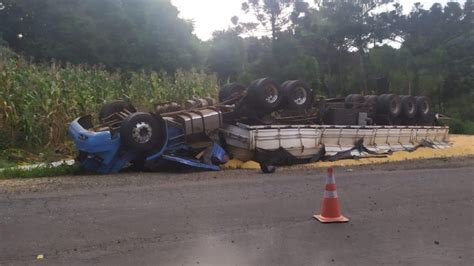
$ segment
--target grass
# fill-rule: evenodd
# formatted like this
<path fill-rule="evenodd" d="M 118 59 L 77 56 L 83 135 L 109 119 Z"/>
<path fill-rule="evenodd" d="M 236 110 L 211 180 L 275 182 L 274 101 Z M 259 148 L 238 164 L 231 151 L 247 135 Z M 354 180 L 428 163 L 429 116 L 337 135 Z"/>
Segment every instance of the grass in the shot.
<path fill-rule="evenodd" d="M 17 166 L 15 164 L 8 160 L 3 158 L 0 158 L 0 169 L 13 167 Z"/>
<path fill-rule="evenodd" d="M 60 165 L 62 166 L 54 167 L 46 166 L 42 167 L 38 167 L 30 169 L 8 168 L 0 170 L 0 180 L 3 179 L 3 180 L 7 179 L 30 178 L 49 177 L 62 176 L 83 174 L 83 171 L 76 165 Z"/>

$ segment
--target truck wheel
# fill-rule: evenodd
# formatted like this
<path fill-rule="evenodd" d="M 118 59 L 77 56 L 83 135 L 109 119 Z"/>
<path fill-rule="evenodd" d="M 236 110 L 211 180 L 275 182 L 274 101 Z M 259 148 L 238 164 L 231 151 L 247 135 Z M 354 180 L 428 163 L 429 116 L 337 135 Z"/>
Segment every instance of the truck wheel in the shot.
<path fill-rule="evenodd" d="M 349 109 L 351 109 L 353 106 L 352 101 L 352 97 L 356 94 L 350 94 L 346 96 L 344 100 L 344 108 Z"/>
<path fill-rule="evenodd" d="M 223 102 L 236 96 L 240 94 L 246 90 L 246 87 L 240 84 L 235 83 L 231 83 L 225 85 L 220 89 L 218 97 L 220 102 Z M 232 104 L 238 101 L 239 100 L 234 100 L 236 101 L 227 102 L 228 104 Z"/>
<path fill-rule="evenodd" d="M 151 150 L 155 148 L 155 146 L 159 144 L 161 138 L 165 138 L 165 135 L 160 134 L 162 131 L 159 124 L 157 119 L 150 113 L 136 112 L 125 119 L 122 123 L 120 130 L 120 135 L 122 143 L 126 149 L 137 152 L 141 152 Z"/>
<path fill-rule="evenodd" d="M 260 168 L 263 173 L 268 174 L 274 173 L 276 171 L 276 167 L 272 165 L 268 165 L 261 163 L 260 164 Z"/>
<path fill-rule="evenodd" d="M 417 116 L 420 120 L 425 121 L 431 119 L 431 110 L 432 106 L 431 99 L 425 96 L 416 96 L 415 99 L 417 112 Z"/>
<path fill-rule="evenodd" d="M 411 119 L 415 117 L 417 112 L 416 105 L 416 101 L 414 97 L 413 96 L 405 95 L 400 97 L 401 101 L 402 112 L 402 116 L 407 119 Z"/>
<path fill-rule="evenodd" d="M 381 110 L 382 114 L 387 114 L 391 117 L 395 118 L 399 116 L 401 112 L 401 104 L 400 99 L 398 95 L 392 94 L 384 94 L 379 97 L 379 99 L 377 109 L 377 110 Z"/>
<path fill-rule="evenodd" d="M 313 101 L 313 91 L 307 83 L 303 81 L 297 80 L 293 80 L 291 81 L 287 81 L 283 83 L 281 88 L 283 96 L 286 101 L 286 105 L 289 109 L 298 110 L 302 110 L 306 109 L 310 106 Z"/>
<path fill-rule="evenodd" d="M 103 122 L 105 118 L 106 118 L 114 113 L 119 112 L 124 110 L 124 109 L 132 113 L 134 113 L 137 111 L 134 106 L 130 104 L 130 103 L 123 100 L 117 100 L 106 103 L 102 106 L 99 113 L 99 122 Z"/>
<path fill-rule="evenodd" d="M 363 97 L 365 97 L 365 101 L 367 104 L 368 113 L 372 118 L 376 115 L 377 111 L 377 107 L 378 97 L 377 95 L 367 95 Z"/>
<path fill-rule="evenodd" d="M 272 79 L 268 78 L 262 78 L 251 83 L 248 89 L 248 99 L 255 109 L 259 111 L 261 115 L 267 114 L 273 112 L 279 105 L 282 99 L 281 94 L 281 89 L 278 83 Z"/>
<path fill-rule="evenodd" d="M 363 104 L 365 101 L 365 97 L 359 94 L 350 94 L 345 98 L 344 103 L 344 107 L 347 109 L 351 109 L 360 104 Z"/>
<path fill-rule="evenodd" d="M 355 106 L 356 107 L 361 105 L 365 103 L 365 98 L 364 96 L 359 94 L 355 94 L 351 99 L 353 106 L 353 107 Z"/>

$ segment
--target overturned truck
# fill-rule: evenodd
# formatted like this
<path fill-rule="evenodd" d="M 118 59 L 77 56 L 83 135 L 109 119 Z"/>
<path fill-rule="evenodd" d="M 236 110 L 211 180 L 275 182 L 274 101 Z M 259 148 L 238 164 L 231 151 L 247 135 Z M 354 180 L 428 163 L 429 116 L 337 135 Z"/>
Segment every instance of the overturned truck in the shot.
<path fill-rule="evenodd" d="M 356 156 L 385 154 L 398 150 L 411 150 L 421 145 L 441 148 L 448 147 L 449 127 L 437 126 L 430 99 L 425 96 L 399 96 L 394 94 L 366 95 L 351 94 L 343 98 L 315 98 L 313 90 L 305 82 L 298 80 L 287 81 L 280 85 L 271 78 L 263 78 L 254 81 L 248 86 L 233 83 L 225 85 L 219 92 L 218 101 L 209 98 L 188 100 L 182 105 L 175 103 L 157 104 L 154 111 L 139 112 L 131 103 L 120 100 L 107 103 L 100 109 L 97 126 L 93 124 L 93 117 L 89 115 L 75 119 L 69 126 L 69 133 L 74 140 L 79 153 L 77 160 L 85 169 L 102 173 L 117 172 L 129 165 L 137 169 L 155 171 L 183 166 L 211 170 L 220 170 L 219 165 L 225 163 L 231 158 L 258 161 L 264 170 L 269 165 L 283 165 L 328 159 L 334 160 Z"/>

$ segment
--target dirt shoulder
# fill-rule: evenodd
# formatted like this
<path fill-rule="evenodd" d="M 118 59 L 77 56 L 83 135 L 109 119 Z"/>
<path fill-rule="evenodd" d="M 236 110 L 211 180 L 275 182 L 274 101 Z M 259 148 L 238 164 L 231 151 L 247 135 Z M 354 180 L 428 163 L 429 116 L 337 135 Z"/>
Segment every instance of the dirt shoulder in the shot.
<path fill-rule="evenodd" d="M 275 176 L 293 174 L 297 173 L 302 174 L 311 174 L 317 172 L 324 172 L 327 166 L 326 165 L 316 168 L 309 168 L 304 165 L 294 165 L 296 166 L 278 168 L 276 173 L 268 175 L 261 173 L 260 170 L 225 170 L 217 172 L 166 172 L 146 173 L 126 172 L 110 175 L 94 175 L 39 178 L 0 180 L 0 195 L 11 195 L 27 193 L 48 192 L 71 190 L 93 190 L 107 188 L 118 188 L 128 186 L 157 186 L 181 182 L 198 182 L 204 180 L 231 180 L 245 178 L 271 178 Z M 348 172 L 371 171 L 378 171 L 382 172 L 391 171 L 400 171 L 414 169 L 435 169 L 458 168 L 470 166 L 474 165 L 474 156 L 460 157 L 408 160 L 403 161 L 361 165 L 349 165 L 345 166 L 340 164 L 334 165 L 337 172 L 341 173 Z M 345 162 L 340 160 L 338 163 Z"/>

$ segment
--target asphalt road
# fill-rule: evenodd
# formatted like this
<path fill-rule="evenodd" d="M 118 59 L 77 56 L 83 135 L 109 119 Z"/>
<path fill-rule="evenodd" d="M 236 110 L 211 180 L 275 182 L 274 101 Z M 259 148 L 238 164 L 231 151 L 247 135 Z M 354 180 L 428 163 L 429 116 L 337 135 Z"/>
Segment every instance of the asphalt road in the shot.
<path fill-rule="evenodd" d="M 229 171 L 217 173 L 146 174 L 99 177 L 76 177 L 30 181 L 0 182 L 0 256 L 0 265 L 21 265 L 25 264 L 64 265 L 98 264 L 107 265 L 472 265 L 474 245 L 473 208 L 474 163 L 472 159 L 462 165 L 441 167 L 432 170 L 426 169 L 396 170 L 397 167 L 385 168 L 336 169 L 339 196 L 343 213 L 352 220 L 345 224 L 321 224 L 311 217 L 315 212 L 319 212 L 325 176 L 323 170 L 285 169 L 270 176 L 251 171 Z M 36 260 L 37 254 L 44 254 L 44 260 Z"/>

